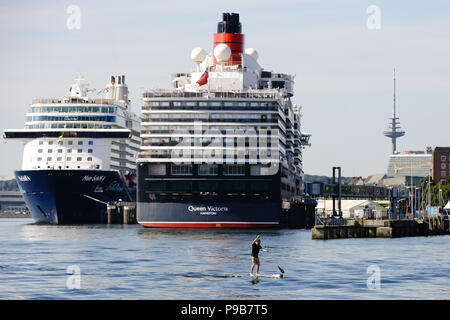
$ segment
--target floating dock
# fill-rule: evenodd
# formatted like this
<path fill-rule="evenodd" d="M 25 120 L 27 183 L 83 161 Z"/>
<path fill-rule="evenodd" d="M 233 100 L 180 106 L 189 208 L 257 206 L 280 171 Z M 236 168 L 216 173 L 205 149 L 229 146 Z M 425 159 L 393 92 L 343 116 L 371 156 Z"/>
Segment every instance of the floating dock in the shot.
<path fill-rule="evenodd" d="M 421 219 L 407 220 L 370 220 L 366 219 L 356 220 L 341 220 L 337 223 L 334 223 L 329 220 L 323 224 L 317 224 L 312 230 L 312 239 L 320 240 L 350 238 L 386 238 L 405 237 L 422 236 L 443 235 L 450 234 L 449 220 L 438 216 L 436 217 L 429 217 Z"/>

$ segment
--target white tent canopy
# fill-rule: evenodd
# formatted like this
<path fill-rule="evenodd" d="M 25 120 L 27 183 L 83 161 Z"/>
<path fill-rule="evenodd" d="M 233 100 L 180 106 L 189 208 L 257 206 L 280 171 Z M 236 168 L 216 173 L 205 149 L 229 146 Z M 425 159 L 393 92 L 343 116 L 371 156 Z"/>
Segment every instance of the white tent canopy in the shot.
<path fill-rule="evenodd" d="M 444 208 L 445 209 L 450 209 L 450 202 L 449 200 Z"/>

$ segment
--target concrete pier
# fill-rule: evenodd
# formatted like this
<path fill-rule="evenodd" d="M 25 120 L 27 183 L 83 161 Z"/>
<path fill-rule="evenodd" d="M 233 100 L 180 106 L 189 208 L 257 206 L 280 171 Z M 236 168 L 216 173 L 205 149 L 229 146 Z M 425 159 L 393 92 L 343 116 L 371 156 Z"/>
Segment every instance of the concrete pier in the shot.
<path fill-rule="evenodd" d="M 329 239 L 350 238 L 389 238 L 400 237 L 423 236 L 441 235 L 450 234 L 450 229 L 449 220 L 446 220 L 442 217 L 429 217 L 424 219 L 406 220 L 347 220 L 343 225 L 316 225 L 312 230 L 312 239 L 325 240 Z"/>
<path fill-rule="evenodd" d="M 133 224 L 137 223 L 136 216 L 136 204 L 132 202 L 120 202 L 115 204 L 108 204 L 107 209 L 107 224 Z"/>

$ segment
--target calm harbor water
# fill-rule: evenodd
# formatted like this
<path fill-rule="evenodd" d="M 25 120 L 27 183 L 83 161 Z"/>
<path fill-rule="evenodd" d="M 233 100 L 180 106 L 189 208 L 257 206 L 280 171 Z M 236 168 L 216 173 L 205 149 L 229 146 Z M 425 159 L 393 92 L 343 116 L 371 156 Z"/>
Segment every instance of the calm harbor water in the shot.
<path fill-rule="evenodd" d="M 344 239 L 328 241 L 311 240 L 311 230 L 234 230 L 212 229 L 147 229 L 138 225 L 122 226 L 55 226 L 35 225 L 31 219 L 0 219 L 0 299 L 450 299 L 450 236 L 444 236 L 391 239 Z M 277 264 L 287 271 L 284 279 L 262 278 L 255 284 L 249 281 L 251 242 L 257 234 L 261 234 L 262 245 L 271 251 L 260 254 L 262 274 L 277 274 Z M 80 289 L 69 289 L 66 283 L 71 276 L 67 271 L 69 266 L 77 266 L 80 271 Z M 374 275 L 367 272 L 369 266 L 379 268 L 380 289 L 368 290 L 367 279 Z"/>

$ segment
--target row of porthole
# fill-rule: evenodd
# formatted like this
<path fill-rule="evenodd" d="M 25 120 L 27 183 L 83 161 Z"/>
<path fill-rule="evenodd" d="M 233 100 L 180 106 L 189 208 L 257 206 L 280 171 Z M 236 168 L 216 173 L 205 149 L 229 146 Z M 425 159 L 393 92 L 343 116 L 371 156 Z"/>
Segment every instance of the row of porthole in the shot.
<path fill-rule="evenodd" d="M 61 157 L 57 157 L 56 160 L 58 162 L 62 162 L 63 160 L 63 158 Z M 83 161 L 82 158 L 83 157 L 77 157 L 76 160 L 78 162 Z M 72 161 L 72 158 L 67 156 L 65 161 Z M 43 161 L 42 157 L 37 157 L 37 160 L 38 162 Z M 86 161 L 93 161 L 92 158 L 93 157 L 87 157 Z M 52 157 L 47 157 L 47 160 L 45 161 L 52 161 Z"/>
<path fill-rule="evenodd" d="M 57 153 L 63 153 L 63 149 L 57 149 Z M 93 149 L 88 149 L 87 152 L 89 153 L 93 153 Z M 67 149 L 67 153 L 72 153 L 72 150 L 74 149 Z M 77 149 L 78 154 L 83 152 L 82 149 Z M 38 149 L 38 153 L 43 153 L 43 149 Z M 48 149 L 48 152 L 46 153 L 52 153 L 53 149 Z"/>
<path fill-rule="evenodd" d="M 63 144 L 63 140 L 58 140 L 57 143 L 58 145 L 62 145 Z M 77 142 L 78 144 L 79 145 L 83 145 L 84 143 L 85 142 L 81 140 Z M 69 145 L 73 145 L 73 141 L 71 140 L 70 140 L 66 142 Z M 54 141 L 50 141 L 52 140 L 48 141 L 48 145 L 53 145 L 54 143 Z M 91 140 L 89 140 L 88 143 L 88 145 L 93 145 L 93 141 Z M 39 143 L 39 145 L 43 145 L 44 143 L 44 141 L 40 140 Z"/>
<path fill-rule="evenodd" d="M 54 166 L 47 166 L 48 169 L 52 168 L 53 170 Z M 100 167 L 101 166 L 97 165 L 96 169 L 100 169 Z M 70 167 L 71 166 L 66 166 L 66 169 L 69 169 Z M 41 166 L 37 166 L 38 169 L 41 169 Z M 62 169 L 62 166 L 58 166 L 59 169 Z M 82 167 L 78 166 L 76 167 L 79 169 Z M 74 166 L 73 168 L 75 168 Z"/>

